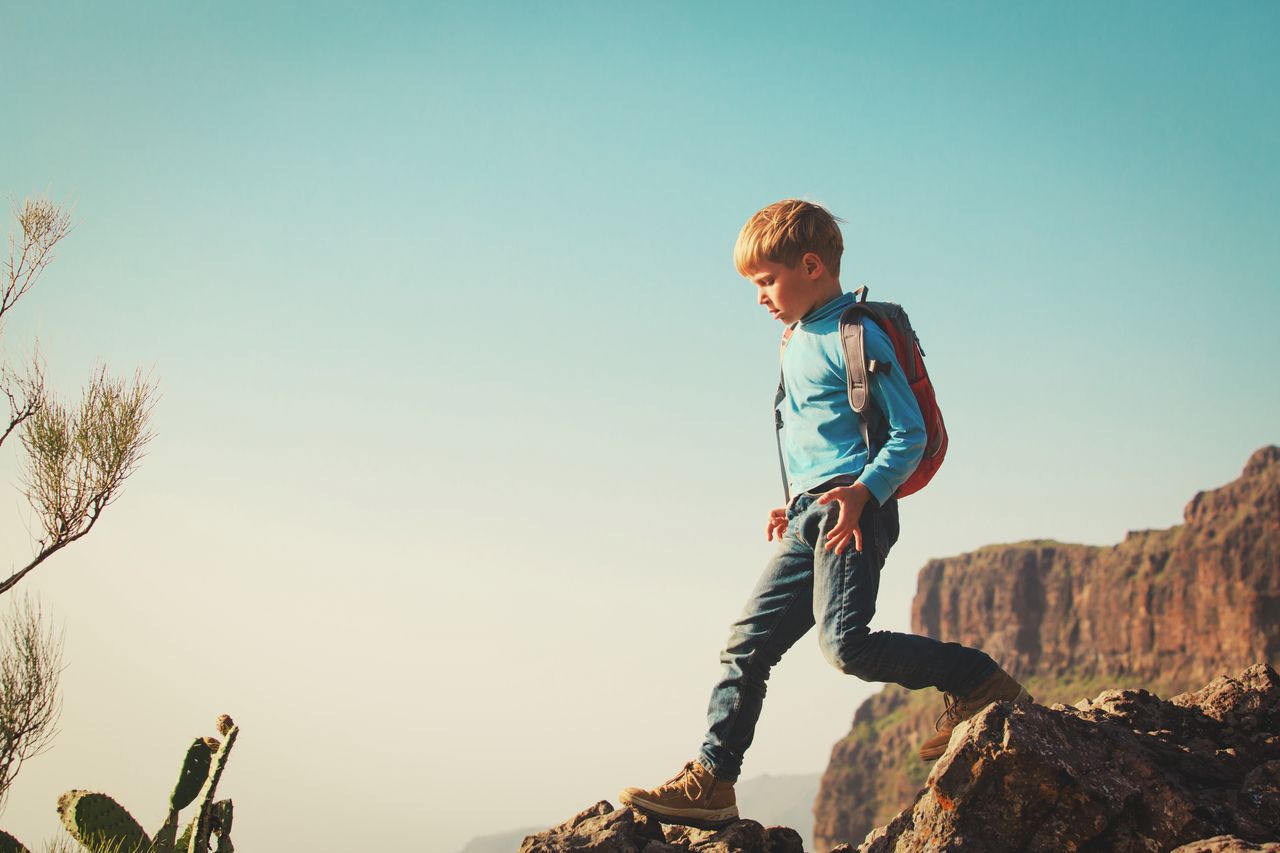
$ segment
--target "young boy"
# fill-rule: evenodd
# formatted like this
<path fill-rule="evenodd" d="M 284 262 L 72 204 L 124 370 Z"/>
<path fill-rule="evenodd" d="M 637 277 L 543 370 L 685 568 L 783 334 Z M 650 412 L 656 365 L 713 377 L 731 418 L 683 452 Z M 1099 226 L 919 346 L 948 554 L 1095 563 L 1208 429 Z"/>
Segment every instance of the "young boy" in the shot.
<path fill-rule="evenodd" d="M 838 332 L 840 316 L 855 298 L 842 292 L 839 277 L 843 241 L 836 219 L 821 206 L 800 200 L 783 200 L 758 211 L 743 227 L 734 250 L 737 270 L 754 283 L 758 302 L 776 319 L 795 328 L 784 352 L 782 414 L 786 471 L 793 500 L 769 513 L 765 535 L 780 542 L 721 651 L 722 675 L 710 694 L 707 731 L 698 757 L 657 789 L 626 788 L 619 801 L 667 822 L 709 827 L 725 825 L 738 817 L 733 787 L 760 714 L 770 670 L 790 647 L 816 623 L 823 655 L 839 670 L 868 681 L 895 682 L 913 690 L 933 686 L 948 695 L 938 734 L 920 746 L 921 758 L 933 761 L 945 751 L 953 729 L 996 700 L 1031 701 L 1024 688 L 982 651 L 911 634 L 870 630 L 882 565 L 900 533 L 895 490 L 911 475 L 923 454 L 926 433 L 922 416 L 886 333 L 868 318 L 863 320 L 866 357 L 892 366 L 869 374 L 872 397 L 888 426 L 888 438 L 870 460 L 858 419 L 849 402 L 843 349 Z"/>

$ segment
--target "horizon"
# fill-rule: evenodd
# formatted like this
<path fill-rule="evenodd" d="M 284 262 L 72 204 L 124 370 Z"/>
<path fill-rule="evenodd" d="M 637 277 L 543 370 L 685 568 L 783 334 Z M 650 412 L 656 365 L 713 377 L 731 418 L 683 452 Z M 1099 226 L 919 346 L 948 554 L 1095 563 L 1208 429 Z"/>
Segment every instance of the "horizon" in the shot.
<path fill-rule="evenodd" d="M 628 785 L 656 785 L 695 755 L 727 631 L 775 544 L 764 541 L 765 514 L 782 501 L 771 415 L 780 331 L 733 268 L 732 246 L 747 216 L 782 197 L 810 198 L 844 219 L 843 289 L 903 303 L 919 333 L 951 438 L 947 461 L 928 489 L 903 501 L 901 538 L 886 562 L 874 628 L 908 629 L 916 573 L 929 559 L 1032 538 L 1110 546 L 1131 530 L 1176 526 L 1191 496 L 1235 479 L 1256 449 L 1280 442 L 1272 369 L 1280 360 L 1280 239 L 1280 61 L 1273 48 L 1280 6 L 1257 2 L 1207 10 L 1143 3 L 974 7 L 807 3 L 795 7 L 565 4 L 162 4 L 113 9 L 85 2 L 0 10 L 10 44 L 0 187 L 13 202 L 38 193 L 72 209 L 76 226 L 39 284 L 7 314 L 1 339 L 7 364 L 20 366 L 38 341 L 52 390 L 74 401 L 95 363 L 118 375 L 153 372 L 160 389 L 149 453 L 97 527 L 20 583 L 67 632 L 61 730 L 52 750 L 23 766 L 0 823 L 31 847 L 59 835 L 56 796 L 72 787 L 106 791 L 154 830 L 185 746 L 227 712 L 243 729 L 219 791 L 237 802 L 235 840 L 244 849 L 403 846 L 405 815 L 426 815 L 412 835 L 447 853 L 484 834 L 559 822 Z M 776 668 L 742 779 L 820 772 L 859 704 L 881 688 L 835 672 L 807 634 Z M 12 566 L 27 553 L 31 515 L 16 485 L 22 446 L 13 438 L 0 451 L 11 498 L 0 522 Z"/>

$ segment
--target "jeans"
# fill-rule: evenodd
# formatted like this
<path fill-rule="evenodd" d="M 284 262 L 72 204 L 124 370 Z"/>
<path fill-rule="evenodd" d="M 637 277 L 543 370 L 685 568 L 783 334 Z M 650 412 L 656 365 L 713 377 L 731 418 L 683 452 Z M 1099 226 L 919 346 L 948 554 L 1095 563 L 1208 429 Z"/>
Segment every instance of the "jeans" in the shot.
<path fill-rule="evenodd" d="M 736 780 L 762 708 L 768 676 L 783 654 L 815 624 L 819 627 L 819 645 L 825 657 L 836 669 L 868 681 L 893 682 L 914 690 L 930 686 L 965 696 L 998 670 L 997 664 L 982 651 L 917 635 L 868 629 L 874 613 L 881 569 L 899 534 L 897 500 L 891 499 L 882 507 L 870 500 L 859 520 L 864 550 L 856 552 L 851 538 L 842 555 L 824 550 L 825 535 L 838 521 L 839 503 L 818 504 L 814 493 L 800 494 L 787 509 L 788 528 L 731 631 L 721 656 L 722 676 L 712 691 L 708 708 L 708 728 L 698 760 L 721 779 Z"/>

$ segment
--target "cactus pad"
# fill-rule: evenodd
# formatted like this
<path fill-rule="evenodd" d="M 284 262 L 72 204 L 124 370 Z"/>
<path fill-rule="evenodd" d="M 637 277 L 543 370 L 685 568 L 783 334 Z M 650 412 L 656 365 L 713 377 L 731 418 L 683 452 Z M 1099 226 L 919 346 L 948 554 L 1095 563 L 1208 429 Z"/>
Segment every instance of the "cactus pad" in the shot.
<path fill-rule="evenodd" d="M 170 809 L 177 811 L 186 807 L 196 798 L 208 775 L 211 763 L 211 753 L 202 739 L 196 738 L 188 750 L 181 769 L 179 778 L 170 799 Z"/>
<path fill-rule="evenodd" d="M 15 838 L 4 831 L 0 831 L 0 853 L 30 853 L 29 849 Z"/>
<path fill-rule="evenodd" d="M 72 790 L 63 794 L 58 800 L 58 811 L 68 832 L 83 845 L 91 849 L 106 843 L 114 845 L 123 853 L 146 850 L 151 842 L 145 831 L 127 811 L 107 795 L 83 790 Z"/>

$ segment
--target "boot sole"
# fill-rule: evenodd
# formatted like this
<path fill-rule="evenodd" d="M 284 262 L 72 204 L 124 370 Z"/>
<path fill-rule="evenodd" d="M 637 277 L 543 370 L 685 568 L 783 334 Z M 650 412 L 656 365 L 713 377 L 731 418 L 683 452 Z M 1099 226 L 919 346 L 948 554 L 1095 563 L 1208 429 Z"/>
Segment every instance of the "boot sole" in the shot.
<path fill-rule="evenodd" d="M 939 747 L 927 752 L 922 749 L 919 753 L 921 760 L 928 762 L 934 761 L 941 757 L 949 746 L 949 742 Z M 1030 704 L 1034 702 L 1033 698 L 1023 686 L 1017 696 L 1010 700 L 995 700 L 998 701 L 1008 701 L 1012 704 Z"/>
<path fill-rule="evenodd" d="M 680 809 L 663 806 L 623 795 L 619 799 L 623 805 L 634 809 L 665 824 L 673 824 L 705 829 L 720 829 L 738 820 L 740 816 L 736 806 L 720 810 L 692 809 Z"/>

